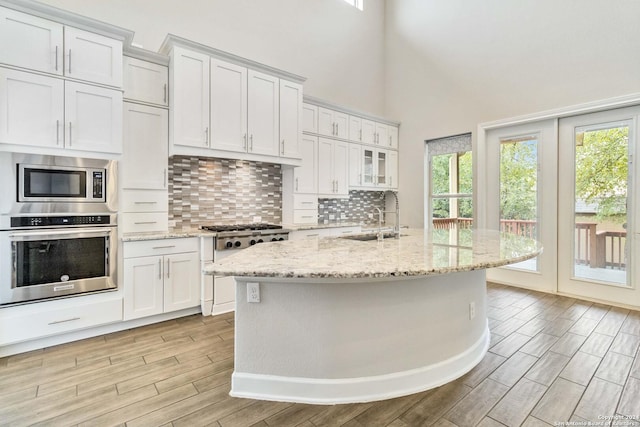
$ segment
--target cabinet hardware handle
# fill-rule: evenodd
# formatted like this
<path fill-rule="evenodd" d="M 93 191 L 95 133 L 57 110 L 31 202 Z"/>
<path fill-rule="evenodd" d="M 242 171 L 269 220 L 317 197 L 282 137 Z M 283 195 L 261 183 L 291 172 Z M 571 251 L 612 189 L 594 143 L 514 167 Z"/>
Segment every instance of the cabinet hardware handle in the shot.
<path fill-rule="evenodd" d="M 170 258 L 167 258 L 166 264 L 167 268 L 167 278 L 170 278 L 170 264 L 171 266 Z"/>
<path fill-rule="evenodd" d="M 299 185 L 299 180 L 296 176 L 295 183 L 295 190 L 298 191 Z"/>
<path fill-rule="evenodd" d="M 389 146 L 392 146 L 392 138 L 393 137 L 389 136 Z"/>
<path fill-rule="evenodd" d="M 155 250 L 158 249 L 164 249 L 175 248 L 175 245 L 169 245 L 167 246 L 159 246 L 153 247 L 151 248 Z"/>
<path fill-rule="evenodd" d="M 58 47 L 56 44 L 55 49 L 55 71 L 58 71 Z"/>
<path fill-rule="evenodd" d="M 56 120 L 56 145 L 59 145 L 59 127 L 60 121 L 58 120 Z"/>
<path fill-rule="evenodd" d="M 336 136 L 340 135 L 339 134 L 339 123 L 336 123 Z"/>
<path fill-rule="evenodd" d="M 281 154 L 284 155 L 284 150 L 285 142 L 284 138 L 281 142 Z"/>
<path fill-rule="evenodd" d="M 332 123 L 332 135 L 335 136 L 336 134 L 336 124 L 334 123 Z"/>
<path fill-rule="evenodd" d="M 159 259 L 158 262 L 158 279 L 162 280 L 162 259 Z"/>
<path fill-rule="evenodd" d="M 300 203 L 302 204 L 314 204 L 314 202 L 307 201 L 303 201 L 303 202 Z"/>
<path fill-rule="evenodd" d="M 307 216 L 303 215 L 302 218 L 313 218 L 313 216 L 311 215 L 305 215 Z"/>
<path fill-rule="evenodd" d="M 362 141 L 362 129 L 360 129 L 359 134 L 359 140 Z"/>
<path fill-rule="evenodd" d="M 250 134 L 249 141 L 250 141 L 249 148 L 250 151 L 253 152 L 253 136 L 254 135 Z"/>
<path fill-rule="evenodd" d="M 69 322 L 77 320 L 80 320 L 80 317 L 76 317 L 72 318 L 49 322 L 48 325 L 52 325 Z"/>
<path fill-rule="evenodd" d="M 205 130 L 205 145 L 208 145 L 209 139 L 209 127 L 206 127 Z"/>
<path fill-rule="evenodd" d="M 135 222 L 133 223 L 137 225 L 150 224 L 155 224 L 158 222 L 156 221 L 144 221 L 140 222 Z"/>
<path fill-rule="evenodd" d="M 69 49 L 68 58 L 68 71 L 70 75 L 71 73 L 71 49 Z"/>
<path fill-rule="evenodd" d="M 314 233 L 316 234 L 307 234 L 306 237 L 315 237 L 319 236 L 319 233 Z M 313 216 L 307 216 L 311 218 Z"/>
<path fill-rule="evenodd" d="M 246 152 L 247 150 L 247 136 L 246 132 L 243 136 L 243 148 Z"/>
<path fill-rule="evenodd" d="M 360 172 L 359 177 L 359 184 L 362 185 L 362 175 Z"/>
<path fill-rule="evenodd" d="M 155 204 L 158 202 L 152 201 L 138 201 L 134 202 L 134 204 Z"/>
<path fill-rule="evenodd" d="M 163 86 L 163 102 L 166 103 L 167 101 L 167 86 L 166 82 Z"/>
<path fill-rule="evenodd" d="M 72 123 L 70 120 L 69 125 L 69 146 L 73 145 L 72 144 Z"/>
<path fill-rule="evenodd" d="M 163 173 L 163 185 L 165 189 L 167 186 L 167 170 L 168 169 L 164 168 Z"/>

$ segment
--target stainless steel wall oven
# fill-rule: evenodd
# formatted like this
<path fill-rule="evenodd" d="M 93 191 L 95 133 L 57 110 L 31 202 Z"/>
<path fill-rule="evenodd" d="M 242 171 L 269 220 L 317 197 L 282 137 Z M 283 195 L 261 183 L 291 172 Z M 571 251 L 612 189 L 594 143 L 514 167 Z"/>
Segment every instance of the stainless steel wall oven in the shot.
<path fill-rule="evenodd" d="M 0 177 L 4 187 L 0 197 L 0 306 L 32 302 L 46 299 L 72 296 L 84 293 L 117 289 L 116 273 L 117 259 L 117 176 L 116 161 L 7 153 L 0 153 Z"/>

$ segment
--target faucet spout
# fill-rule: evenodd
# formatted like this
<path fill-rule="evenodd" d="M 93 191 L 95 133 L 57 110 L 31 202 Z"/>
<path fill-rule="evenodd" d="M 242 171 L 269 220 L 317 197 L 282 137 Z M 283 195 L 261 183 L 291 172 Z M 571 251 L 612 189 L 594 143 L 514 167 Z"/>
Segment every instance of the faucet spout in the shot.
<path fill-rule="evenodd" d="M 400 216 L 399 199 L 396 191 L 387 191 L 390 193 L 394 196 L 395 202 L 395 215 L 394 234 L 399 237 L 400 231 Z"/>

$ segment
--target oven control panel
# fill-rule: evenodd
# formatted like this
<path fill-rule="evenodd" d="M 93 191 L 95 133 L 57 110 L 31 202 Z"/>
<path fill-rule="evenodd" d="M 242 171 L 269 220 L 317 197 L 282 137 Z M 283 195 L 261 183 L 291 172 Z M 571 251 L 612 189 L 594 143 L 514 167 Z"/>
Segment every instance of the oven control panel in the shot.
<path fill-rule="evenodd" d="M 32 227 L 36 228 L 40 227 L 65 226 L 104 225 L 110 225 L 110 215 L 74 215 L 72 216 L 31 216 L 11 217 L 11 228 L 24 227 Z"/>

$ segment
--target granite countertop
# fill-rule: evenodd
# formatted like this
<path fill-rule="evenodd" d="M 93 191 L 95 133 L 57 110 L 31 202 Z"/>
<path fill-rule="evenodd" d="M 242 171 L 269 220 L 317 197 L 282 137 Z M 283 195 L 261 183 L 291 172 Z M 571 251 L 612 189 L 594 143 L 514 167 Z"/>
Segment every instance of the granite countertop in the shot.
<path fill-rule="evenodd" d="M 192 228 L 171 228 L 167 231 L 161 232 L 149 232 L 127 233 L 122 236 L 122 241 L 125 242 L 134 241 L 157 240 L 178 238 L 201 237 L 207 237 L 216 236 L 216 233 L 194 227 Z"/>
<path fill-rule="evenodd" d="M 205 274 L 229 276 L 295 278 L 360 278 L 424 276 L 497 267 L 533 258 L 543 251 L 541 244 L 535 240 L 491 230 L 441 230 L 403 229 L 400 238 L 387 238 L 381 242 L 352 240 L 347 238 L 311 238 L 293 241 L 272 242 L 254 246 L 204 267 Z"/>

